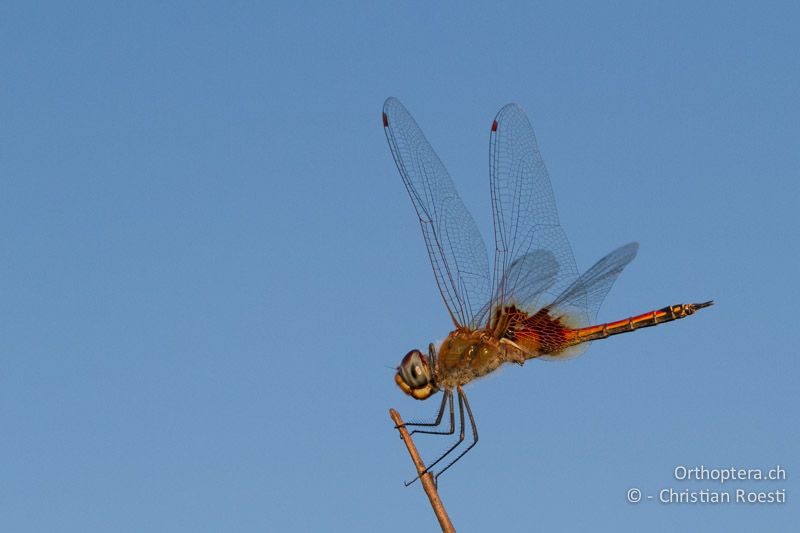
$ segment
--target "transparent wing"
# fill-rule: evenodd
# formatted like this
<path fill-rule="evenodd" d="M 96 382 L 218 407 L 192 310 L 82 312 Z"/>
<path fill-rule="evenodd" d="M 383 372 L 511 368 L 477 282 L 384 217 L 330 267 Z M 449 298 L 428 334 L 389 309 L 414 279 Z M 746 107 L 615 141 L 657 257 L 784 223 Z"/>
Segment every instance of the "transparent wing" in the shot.
<path fill-rule="evenodd" d="M 504 303 L 513 303 L 519 308 L 525 310 L 534 310 L 542 307 L 545 302 L 541 302 L 541 297 L 550 289 L 557 279 L 559 266 L 552 253 L 546 250 L 535 250 L 516 259 L 510 266 L 504 276 L 514 281 L 501 280 L 500 286 L 509 288 L 504 297 Z"/>
<path fill-rule="evenodd" d="M 393 156 L 418 216 L 437 284 L 447 307 L 456 325 L 477 328 L 480 321 L 475 315 L 483 313 L 482 308 L 489 299 L 490 287 L 488 259 L 486 247 L 474 221 L 461 200 L 444 166 L 414 120 L 402 104 L 396 98 L 388 98 L 384 104 L 383 115 L 384 128 Z"/>
<path fill-rule="evenodd" d="M 594 322 L 600 306 L 622 270 L 635 258 L 638 250 L 638 243 L 633 242 L 623 246 L 606 255 L 582 275 L 550 304 L 546 306 L 552 316 L 561 317 L 569 317 L 571 327 L 582 327 L 590 325 Z M 577 356 L 584 352 L 590 343 L 586 342 L 572 347 L 566 351 L 555 355 L 545 355 L 540 358 L 546 360 L 561 360 Z"/>
<path fill-rule="evenodd" d="M 557 314 L 566 314 L 584 319 L 584 325 L 589 325 L 595 321 L 600 306 L 622 270 L 635 258 L 638 250 L 638 243 L 633 242 L 623 246 L 606 255 L 596 263 L 552 302 L 548 307 L 559 312 Z"/>
<path fill-rule="evenodd" d="M 512 299 L 528 281 L 528 269 L 521 266 L 532 266 L 524 258 L 534 251 L 548 252 L 556 265 L 555 269 L 547 267 L 553 282 L 540 286 L 541 292 L 533 300 L 540 302 L 553 301 L 569 287 L 576 285 L 570 300 L 576 307 L 586 306 L 585 294 L 583 301 L 579 288 L 580 282 L 572 250 L 558 217 L 554 196 L 547 171 L 538 148 L 534 132 L 523 110 L 517 104 L 508 104 L 499 111 L 492 126 L 490 138 L 490 183 L 494 222 L 495 246 L 494 275 L 492 285 L 492 304 L 485 309 L 483 319 L 492 310 Z"/>

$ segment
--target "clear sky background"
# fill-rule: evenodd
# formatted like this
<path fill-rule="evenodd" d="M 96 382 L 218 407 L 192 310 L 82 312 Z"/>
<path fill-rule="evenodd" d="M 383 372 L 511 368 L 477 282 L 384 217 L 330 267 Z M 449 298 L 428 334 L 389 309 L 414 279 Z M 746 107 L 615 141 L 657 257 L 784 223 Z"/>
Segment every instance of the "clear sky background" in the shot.
<path fill-rule="evenodd" d="M 598 317 L 604 322 L 678 303 L 715 299 L 718 305 L 686 320 L 595 343 L 583 357 L 561 363 L 535 362 L 502 371 L 467 387 L 482 439 L 477 447 L 441 479 L 441 496 L 459 531 L 788 531 L 800 520 L 797 323 L 800 136 L 800 11 L 793 2 L 617 2 L 480 4 L 366 3 L 361 5 L 227 2 L 101 4 L 6 2 L 0 8 L 0 525 L 2 531 L 435 531 L 437 525 L 420 486 L 404 487 L 414 468 L 386 413 L 393 406 L 408 418 L 433 415 L 439 401 L 414 402 L 395 388 L 392 369 L 408 350 L 446 337 L 451 325 L 432 276 L 417 221 L 386 144 L 379 112 L 386 96 L 397 96 L 409 108 L 444 161 L 485 237 L 491 237 L 488 183 L 488 129 L 498 108 L 513 100 L 527 109 L 551 176 L 560 212 L 581 270 L 618 245 L 637 240 L 642 248 L 610 293 Z M 669 505 L 626 502 L 631 486 L 653 495 L 661 489 L 788 490 L 786 505 Z M 784 467 L 790 477 L 784 482 L 690 483 L 672 478 L 675 465 L 713 467 Z M 426 459 L 446 448 L 443 438 L 418 439 Z"/>

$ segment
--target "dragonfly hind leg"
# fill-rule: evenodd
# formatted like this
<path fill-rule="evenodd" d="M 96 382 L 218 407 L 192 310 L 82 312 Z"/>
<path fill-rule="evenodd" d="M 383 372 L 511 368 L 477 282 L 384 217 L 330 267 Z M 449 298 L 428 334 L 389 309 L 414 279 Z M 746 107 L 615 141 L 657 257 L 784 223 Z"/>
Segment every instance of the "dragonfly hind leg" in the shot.
<path fill-rule="evenodd" d="M 465 394 L 460 385 L 457 389 L 459 408 L 460 431 L 458 440 L 446 451 L 438 458 L 429 465 L 413 479 L 405 483 L 406 486 L 410 485 L 422 476 L 428 473 L 439 463 L 459 446 L 465 440 L 465 422 L 464 409 L 465 405 L 469 417 L 473 435 L 473 442 L 452 461 L 434 476 L 434 481 L 437 482 L 440 475 L 449 468 L 471 449 L 478 442 L 478 434 L 473 415 Z M 445 391 L 451 393 L 451 408 L 452 406 L 452 391 Z M 443 432 L 439 434 L 447 434 Z"/>
<path fill-rule="evenodd" d="M 448 469 L 475 446 L 478 441 L 478 433 L 473 414 L 462 388 L 458 386 L 459 402 L 460 408 L 462 399 L 463 399 L 463 404 L 466 408 L 470 422 L 473 436 L 473 442 L 446 466 L 434 475 L 434 483 L 438 485 L 438 478 Z M 463 440 L 464 430 L 464 424 L 463 409 L 461 412 L 461 435 Z"/>

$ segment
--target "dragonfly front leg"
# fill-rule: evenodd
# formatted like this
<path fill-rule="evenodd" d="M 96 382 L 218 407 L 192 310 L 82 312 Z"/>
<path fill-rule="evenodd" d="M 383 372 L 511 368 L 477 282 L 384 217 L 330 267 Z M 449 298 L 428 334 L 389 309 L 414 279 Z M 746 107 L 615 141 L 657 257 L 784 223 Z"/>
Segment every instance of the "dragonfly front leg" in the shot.
<path fill-rule="evenodd" d="M 430 430 L 424 430 L 416 429 L 410 432 L 410 436 L 416 433 L 425 434 L 439 434 L 444 435 L 453 434 L 455 424 L 453 398 L 451 390 L 445 390 L 443 394 L 443 398 L 435 421 L 429 423 L 415 422 L 408 422 L 402 425 L 405 427 L 410 427 L 414 426 L 423 427 L 436 427 L 440 425 L 444 413 L 445 405 L 449 403 L 450 421 L 450 426 L 449 430 L 438 431 Z"/>

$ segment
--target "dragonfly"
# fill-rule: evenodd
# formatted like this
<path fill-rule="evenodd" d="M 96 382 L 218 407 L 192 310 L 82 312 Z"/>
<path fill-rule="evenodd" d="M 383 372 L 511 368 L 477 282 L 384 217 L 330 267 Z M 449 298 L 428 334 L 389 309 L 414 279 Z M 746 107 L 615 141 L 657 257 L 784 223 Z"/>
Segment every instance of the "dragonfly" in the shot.
<path fill-rule="evenodd" d="M 520 105 L 509 104 L 500 109 L 491 125 L 489 170 L 495 246 L 491 276 L 487 249 L 475 222 L 459 196 L 446 169 L 410 113 L 395 97 L 386 99 L 381 117 L 389 147 L 418 217 L 434 276 L 454 328 L 440 345 L 429 344 L 427 355 L 417 348 L 406 353 L 396 370 L 395 382 L 405 394 L 423 401 L 440 391 L 444 393 L 434 421 L 406 423 L 416 433 L 455 435 L 454 394 L 458 404 L 460 434 L 457 440 L 409 484 L 433 469 L 465 442 L 465 410 L 473 438 L 434 477 L 434 481 L 478 443 L 476 422 L 462 387 L 508 363 L 522 365 L 529 359 L 559 361 L 580 355 L 592 341 L 688 317 L 700 309 L 713 305 L 713 301 L 672 305 L 613 322 L 595 324 L 597 311 L 617 277 L 636 255 L 639 245 L 634 242 L 617 248 L 580 275 L 570 245 L 559 220 L 553 190 L 529 120 Z M 449 404 L 449 428 L 442 424 L 445 410 Z"/>

